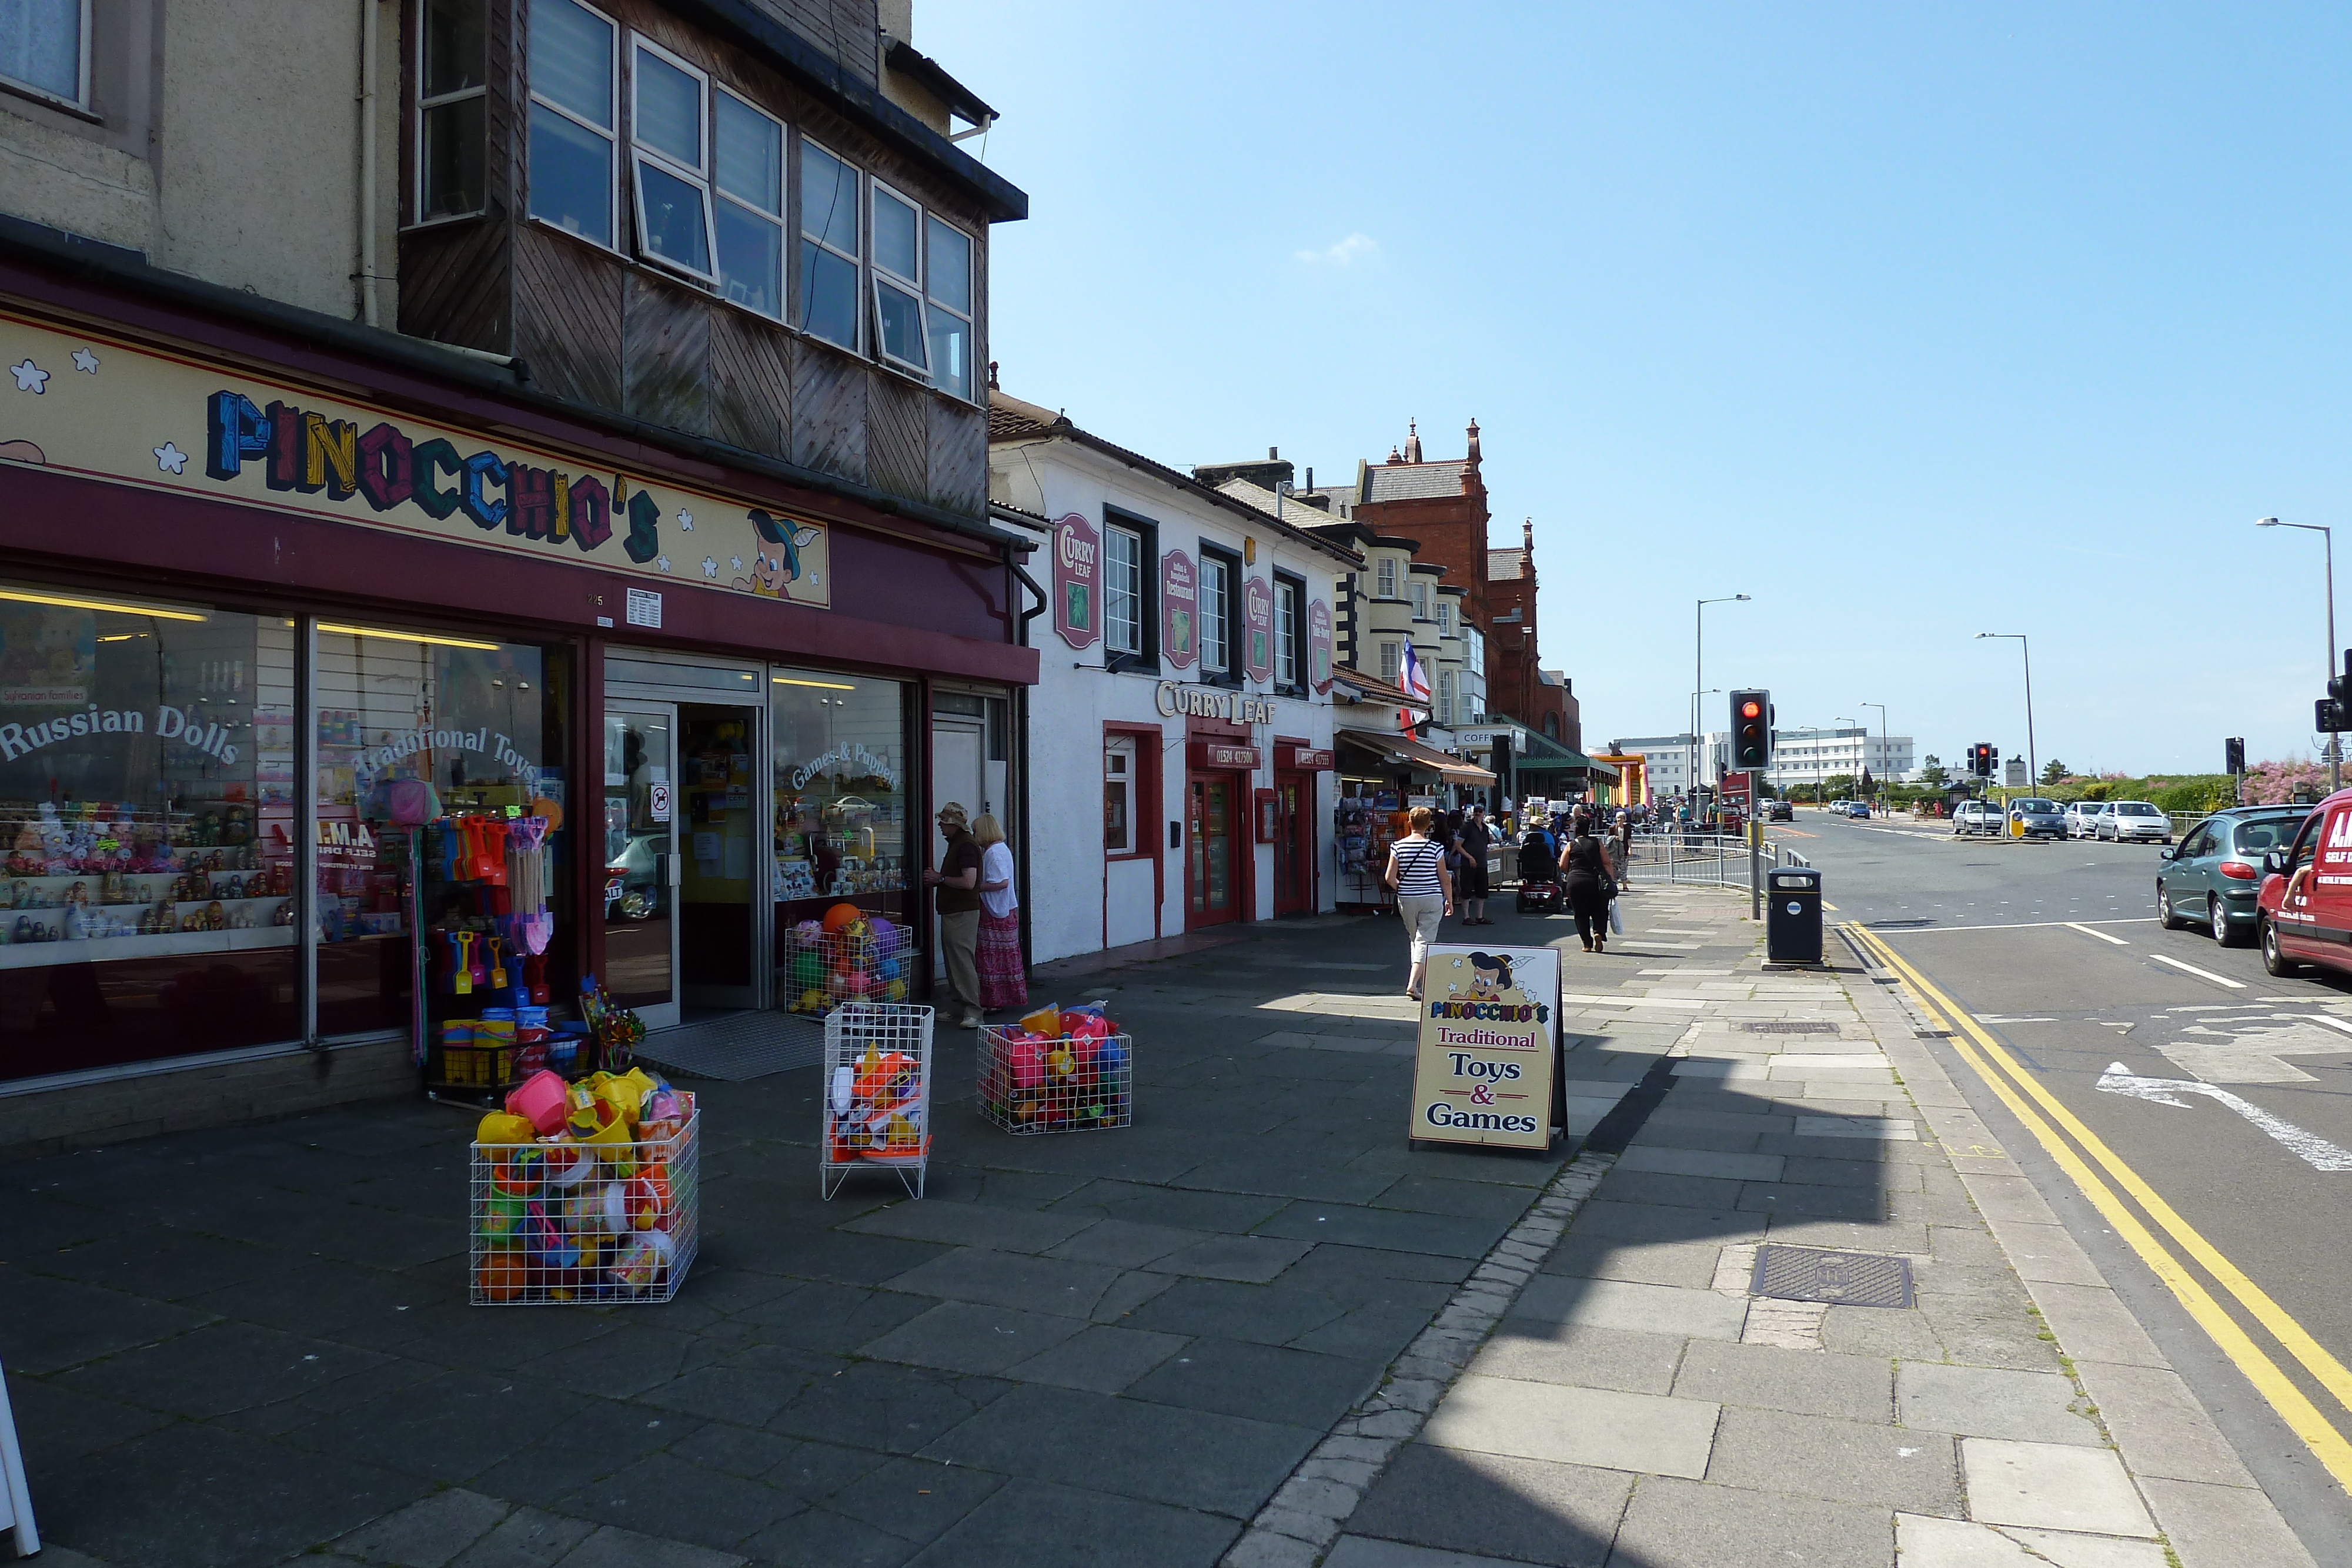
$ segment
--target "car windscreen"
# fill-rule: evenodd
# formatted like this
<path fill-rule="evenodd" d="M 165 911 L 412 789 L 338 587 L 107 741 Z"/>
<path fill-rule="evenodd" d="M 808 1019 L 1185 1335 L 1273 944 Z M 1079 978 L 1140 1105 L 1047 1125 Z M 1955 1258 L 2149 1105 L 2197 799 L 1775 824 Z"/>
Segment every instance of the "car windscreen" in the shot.
<path fill-rule="evenodd" d="M 2288 844 L 2304 819 L 2302 814 L 2242 821 L 2236 825 L 2232 842 L 2236 851 L 2242 853 L 2255 853 Z"/>
<path fill-rule="evenodd" d="M 2036 814 L 2050 814 L 2058 811 L 2058 807 L 2054 801 L 2037 799 L 2021 799 L 2011 802 L 2012 809 L 2020 812 Z"/>
<path fill-rule="evenodd" d="M 2159 814 L 2152 805 L 2145 802 L 2124 802 L 2116 805 L 2114 809 L 2116 814 L 2124 816 L 2143 817 L 2152 817 Z"/>

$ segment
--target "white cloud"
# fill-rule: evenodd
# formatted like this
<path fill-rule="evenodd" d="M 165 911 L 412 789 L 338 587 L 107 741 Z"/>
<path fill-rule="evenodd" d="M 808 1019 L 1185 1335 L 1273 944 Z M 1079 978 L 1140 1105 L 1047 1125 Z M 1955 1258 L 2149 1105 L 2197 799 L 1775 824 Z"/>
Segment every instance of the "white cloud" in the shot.
<path fill-rule="evenodd" d="M 1381 247 L 1375 240 L 1360 233 L 1352 233 L 1324 250 L 1299 250 L 1294 253 L 1296 261 L 1303 266 L 1325 265 L 1344 267 L 1350 267 L 1360 260 L 1367 260 L 1379 256 Z"/>

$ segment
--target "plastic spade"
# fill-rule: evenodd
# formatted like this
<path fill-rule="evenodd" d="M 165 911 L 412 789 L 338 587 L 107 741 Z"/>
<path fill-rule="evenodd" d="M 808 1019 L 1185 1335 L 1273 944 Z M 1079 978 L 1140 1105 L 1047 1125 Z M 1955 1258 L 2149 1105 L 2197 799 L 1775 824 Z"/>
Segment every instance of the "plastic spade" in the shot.
<path fill-rule="evenodd" d="M 468 932 L 452 932 L 449 938 L 457 952 L 452 988 L 457 995 L 470 995 L 474 988 L 473 933 Z"/>
<path fill-rule="evenodd" d="M 506 989 L 509 983 L 502 952 L 504 945 L 499 936 L 492 936 L 487 938 L 489 956 L 488 983 L 493 989 Z"/>

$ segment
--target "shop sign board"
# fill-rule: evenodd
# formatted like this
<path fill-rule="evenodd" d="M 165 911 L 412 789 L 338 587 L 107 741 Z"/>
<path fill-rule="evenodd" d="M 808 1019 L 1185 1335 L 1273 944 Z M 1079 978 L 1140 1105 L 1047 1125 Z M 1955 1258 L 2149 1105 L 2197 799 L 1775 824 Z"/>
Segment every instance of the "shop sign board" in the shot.
<path fill-rule="evenodd" d="M 1334 770 L 1336 767 L 1336 752 L 1330 748 L 1319 748 L 1292 745 L 1282 745 L 1276 748 L 1276 767 L 1287 770 L 1310 771 Z"/>
<path fill-rule="evenodd" d="M 1273 599 L 1271 588 L 1264 577 L 1248 577 L 1244 585 L 1244 615 L 1245 632 L 1245 672 L 1250 680 L 1265 681 L 1272 673 L 1272 639 Z"/>
<path fill-rule="evenodd" d="M 1161 560 L 1161 597 L 1163 618 L 1160 652 L 1164 660 L 1174 668 L 1191 669 L 1196 657 L 1197 570 L 1191 557 L 1181 549 L 1166 552 Z"/>
<path fill-rule="evenodd" d="M 1100 568 L 1100 538 L 1094 527 L 1081 515 L 1071 512 L 1053 524 L 1052 586 L 1055 631 L 1069 646 L 1081 650 L 1091 646 L 1098 640 L 1098 592 Z"/>
<path fill-rule="evenodd" d="M 693 584 L 816 608 L 830 607 L 829 533 L 824 525 L 709 492 L 681 489 L 573 455 L 520 444 L 411 414 L 271 382 L 197 359 L 89 331 L 66 332 L 0 311 L 0 464 L 46 467 L 79 477 L 290 513 L 362 528 L 618 571 L 652 584 Z"/>
<path fill-rule="evenodd" d="M 1259 765 L 1260 755 L 1256 747 L 1251 746 L 1195 739 L 1191 746 L 1191 763 L 1193 767 L 1210 769 L 1255 771 Z"/>
<path fill-rule="evenodd" d="M 1330 609 L 1324 601 L 1318 599 L 1310 603 L 1307 613 L 1311 686 L 1318 695 L 1328 695 L 1332 684 L 1333 653 L 1333 625 Z"/>
<path fill-rule="evenodd" d="M 1157 709 L 1162 716 L 1201 716 L 1244 724 L 1270 724 L 1274 722 L 1273 700 L 1225 688 L 1189 685 L 1171 681 L 1160 681 L 1154 693 Z"/>
<path fill-rule="evenodd" d="M 1433 945 L 1428 954 L 1409 1131 L 1410 1139 L 1540 1150 L 1550 1145 L 1559 1044 L 1559 973 L 1557 949 Z"/>

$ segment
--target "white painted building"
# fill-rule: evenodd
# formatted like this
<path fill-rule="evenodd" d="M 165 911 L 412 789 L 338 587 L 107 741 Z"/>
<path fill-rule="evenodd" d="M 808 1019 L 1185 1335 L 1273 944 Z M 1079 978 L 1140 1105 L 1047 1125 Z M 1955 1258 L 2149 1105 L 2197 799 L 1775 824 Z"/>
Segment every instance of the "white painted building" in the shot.
<path fill-rule="evenodd" d="M 1331 909 L 1336 894 L 1333 606 L 1336 580 L 1362 566 L 1358 554 L 1080 429 L 1053 411 L 991 392 L 989 490 L 996 526 L 1038 545 L 1029 570 L 1046 597 L 1028 639 L 1044 653 L 1028 711 L 1026 749 L 1028 910 L 1032 963 L 1224 925 Z"/>
<path fill-rule="evenodd" d="M 1908 782 L 1914 770 L 1914 738 L 1907 736 L 1881 737 L 1860 727 L 1776 730 L 1772 765 L 1767 779 L 1775 789 L 1807 788 L 1843 774 L 1858 779 L 1865 768 L 1877 783 Z"/>

